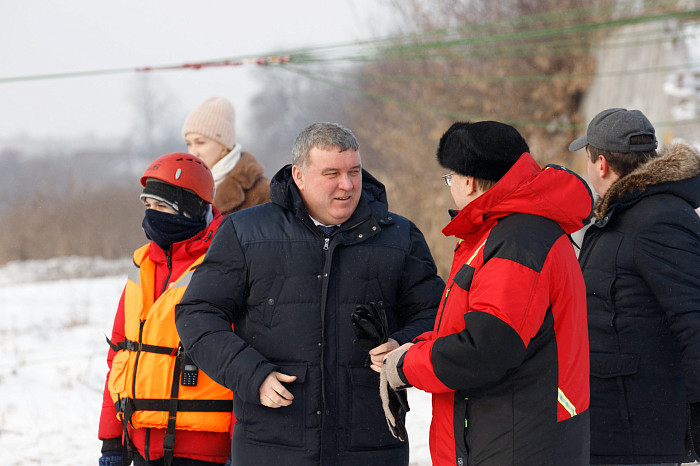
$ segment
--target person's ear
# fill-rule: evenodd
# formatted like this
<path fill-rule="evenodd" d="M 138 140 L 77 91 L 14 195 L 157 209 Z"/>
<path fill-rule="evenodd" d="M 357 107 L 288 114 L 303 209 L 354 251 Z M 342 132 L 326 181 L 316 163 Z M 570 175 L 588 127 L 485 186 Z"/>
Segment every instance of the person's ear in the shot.
<path fill-rule="evenodd" d="M 610 173 L 611 172 L 611 168 L 608 161 L 607 160 L 604 155 L 599 155 L 599 156 L 597 168 L 599 172 L 599 175 L 601 179 L 605 179 Z"/>
<path fill-rule="evenodd" d="M 472 176 L 465 176 L 464 178 L 465 188 L 466 186 L 465 195 L 469 195 L 473 194 L 476 190 L 476 182 L 474 177 Z"/>
<path fill-rule="evenodd" d="M 303 172 L 297 165 L 293 165 L 292 168 L 292 177 L 298 189 L 301 191 L 303 187 Z"/>

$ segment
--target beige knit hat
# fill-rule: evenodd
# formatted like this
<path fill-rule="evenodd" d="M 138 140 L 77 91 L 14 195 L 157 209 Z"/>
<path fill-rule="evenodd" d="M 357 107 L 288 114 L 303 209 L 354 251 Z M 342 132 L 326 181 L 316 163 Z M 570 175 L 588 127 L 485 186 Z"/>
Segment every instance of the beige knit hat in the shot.
<path fill-rule="evenodd" d="M 236 138 L 235 131 L 235 112 L 233 106 L 227 99 L 219 97 L 210 97 L 205 100 L 187 117 L 182 129 L 183 138 L 189 133 L 197 133 L 214 140 L 218 142 L 230 150 L 234 147 Z"/>

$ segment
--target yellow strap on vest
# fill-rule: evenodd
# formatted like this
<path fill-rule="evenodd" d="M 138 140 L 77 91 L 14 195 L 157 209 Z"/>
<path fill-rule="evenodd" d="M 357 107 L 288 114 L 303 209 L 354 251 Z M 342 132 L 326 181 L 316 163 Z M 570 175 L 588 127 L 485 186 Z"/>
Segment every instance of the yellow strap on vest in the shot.
<path fill-rule="evenodd" d="M 566 396 L 562 390 L 558 387 L 558 401 L 562 406 L 572 417 L 576 415 L 576 409 L 575 407 Z"/>

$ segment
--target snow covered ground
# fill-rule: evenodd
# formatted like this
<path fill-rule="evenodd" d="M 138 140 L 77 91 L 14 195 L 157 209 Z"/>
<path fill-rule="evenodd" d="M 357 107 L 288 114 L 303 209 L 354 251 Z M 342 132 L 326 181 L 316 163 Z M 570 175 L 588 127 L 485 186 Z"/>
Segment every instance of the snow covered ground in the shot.
<path fill-rule="evenodd" d="M 0 268 L 0 465 L 7 466 L 50 465 L 55 466 L 97 465 L 101 444 L 96 437 L 106 369 L 105 359 L 107 347 L 103 336 L 111 334 L 112 320 L 130 261 L 108 261 L 80 258 L 63 258 L 46 261 L 31 261 L 8 264 Z M 408 419 L 408 428 L 411 444 L 411 466 L 430 465 L 427 435 L 431 413 L 429 396 L 412 388 L 409 392 L 410 413 Z"/>
<path fill-rule="evenodd" d="M 103 336 L 111 334 L 112 320 L 120 294 L 125 282 L 130 260 L 114 261 L 73 257 L 42 261 L 15 262 L 0 267 L 0 466 L 57 466 L 96 465 L 101 445 L 96 436 L 106 369 L 106 344 Z M 429 395 L 414 389 L 409 389 L 410 412 L 407 423 L 410 438 L 411 466 L 430 466 L 428 439 L 431 410 Z"/>

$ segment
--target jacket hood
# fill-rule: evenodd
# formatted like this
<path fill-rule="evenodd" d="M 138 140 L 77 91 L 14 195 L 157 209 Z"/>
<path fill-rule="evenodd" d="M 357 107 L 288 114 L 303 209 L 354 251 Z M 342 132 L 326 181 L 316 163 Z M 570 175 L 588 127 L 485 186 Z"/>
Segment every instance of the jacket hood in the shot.
<path fill-rule="evenodd" d="M 694 148 L 686 144 L 673 144 L 660 151 L 659 155 L 646 162 L 629 174 L 613 183 L 604 196 L 598 199 L 595 206 L 595 216 L 601 219 L 612 209 L 617 207 L 624 208 L 635 203 L 644 197 L 663 192 L 676 195 L 684 199 L 696 209 L 700 204 L 700 153 Z"/>
<path fill-rule="evenodd" d="M 292 177 L 292 165 L 288 164 L 279 170 L 273 177 L 270 184 L 270 201 L 288 210 L 297 214 L 302 213 L 308 216 L 307 212 L 302 200 L 301 195 Z M 356 211 L 364 209 L 365 204 L 371 211 L 373 216 L 378 219 L 384 219 L 388 217 L 388 205 L 385 186 L 375 178 L 367 171 L 362 168 L 362 192 L 360 202 Z"/>
<path fill-rule="evenodd" d="M 586 182 L 577 174 L 563 167 L 556 165 L 547 165 L 543 170 L 529 153 L 523 153 L 510 170 L 491 188 L 461 210 L 443 230 L 443 234 L 463 239 L 472 234 L 477 233 L 485 227 L 489 227 L 500 218 L 516 213 L 525 213 L 548 218 L 558 223 L 566 233 L 570 234 L 582 228 L 590 220 L 593 205 L 592 194 Z"/>

